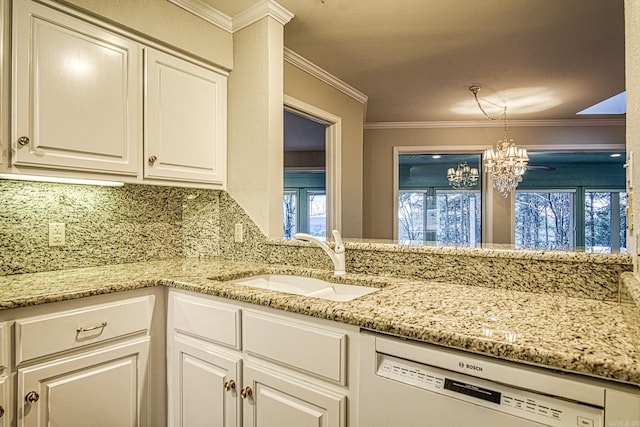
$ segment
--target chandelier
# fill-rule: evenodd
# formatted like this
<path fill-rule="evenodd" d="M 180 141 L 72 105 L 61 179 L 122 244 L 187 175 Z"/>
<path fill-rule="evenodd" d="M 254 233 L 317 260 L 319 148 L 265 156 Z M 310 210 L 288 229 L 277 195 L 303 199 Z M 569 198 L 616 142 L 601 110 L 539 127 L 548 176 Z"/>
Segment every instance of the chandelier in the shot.
<path fill-rule="evenodd" d="M 479 172 L 477 168 L 472 168 L 468 166 L 467 161 L 462 163 L 459 163 L 457 169 L 452 168 L 448 168 L 447 175 L 449 183 L 454 189 L 467 190 L 475 186 L 479 178 Z"/>
<path fill-rule="evenodd" d="M 507 124 L 507 107 L 504 105 L 501 118 L 504 123 L 504 127 L 503 138 L 497 141 L 495 148 L 486 149 L 483 156 L 485 171 L 492 182 L 493 187 L 497 189 L 506 198 L 515 189 L 522 180 L 522 176 L 527 169 L 527 165 L 529 158 L 526 149 L 516 147 L 514 140 L 508 137 Z M 491 120 L 497 120 L 500 118 L 494 118 L 488 115 L 479 102 L 477 95 L 481 88 L 478 86 L 470 86 L 469 89 L 473 94 L 476 102 L 484 115 Z"/>

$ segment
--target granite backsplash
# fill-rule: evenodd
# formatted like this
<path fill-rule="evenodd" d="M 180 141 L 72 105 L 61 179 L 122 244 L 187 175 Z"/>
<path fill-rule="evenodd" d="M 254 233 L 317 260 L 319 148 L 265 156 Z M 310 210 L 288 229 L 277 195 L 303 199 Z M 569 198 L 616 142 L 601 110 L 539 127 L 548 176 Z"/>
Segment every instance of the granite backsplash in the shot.
<path fill-rule="evenodd" d="M 329 258 L 318 248 L 306 243 L 269 240 L 226 191 L 140 185 L 126 185 L 122 187 L 102 187 L 0 180 L 0 221 L 0 276 L 5 275 L 184 257 L 218 257 L 240 261 L 255 261 L 332 270 Z M 393 245 L 346 239 L 347 270 L 356 273 L 519 290 L 612 301 L 629 299 L 620 290 L 620 274 L 633 269 L 630 255 L 604 255 L 579 253 Z M 63 222 L 66 226 L 66 246 L 48 247 L 48 226 L 49 222 Z M 234 242 L 234 227 L 235 223 L 243 223 L 244 242 Z"/>

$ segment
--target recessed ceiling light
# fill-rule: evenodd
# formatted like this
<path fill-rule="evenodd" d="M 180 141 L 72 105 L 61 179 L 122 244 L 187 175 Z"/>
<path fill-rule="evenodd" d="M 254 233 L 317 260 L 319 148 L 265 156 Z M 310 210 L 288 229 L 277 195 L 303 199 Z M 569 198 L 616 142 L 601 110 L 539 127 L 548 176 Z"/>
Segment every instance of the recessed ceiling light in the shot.
<path fill-rule="evenodd" d="M 612 153 L 614 154 L 610 154 L 610 157 L 614 158 L 621 157 L 621 154 L 619 153 Z"/>
<path fill-rule="evenodd" d="M 432 158 L 435 159 L 439 159 L 443 156 L 439 155 L 433 155 Z"/>

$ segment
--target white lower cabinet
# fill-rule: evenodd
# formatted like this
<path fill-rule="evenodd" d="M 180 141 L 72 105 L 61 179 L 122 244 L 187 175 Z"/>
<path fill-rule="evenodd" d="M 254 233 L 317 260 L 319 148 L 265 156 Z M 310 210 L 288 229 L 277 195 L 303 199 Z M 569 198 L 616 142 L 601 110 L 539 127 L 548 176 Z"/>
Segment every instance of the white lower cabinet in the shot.
<path fill-rule="evenodd" d="M 251 390 L 250 395 L 245 398 L 243 410 L 244 427 L 280 427 L 284 426 L 307 427 L 338 427 L 346 425 L 345 420 L 346 398 L 344 394 L 337 393 L 273 370 L 267 366 L 251 365 L 247 363 L 244 370 L 244 394 Z"/>
<path fill-rule="evenodd" d="M 5 322 L 0 322 L 0 427 L 7 427 L 11 426 L 13 416 L 11 395 L 10 390 L 10 361 L 9 352 L 10 344 L 8 336 L 9 325 Z"/>
<path fill-rule="evenodd" d="M 349 356 L 350 344 L 357 343 L 358 328 L 341 330 L 341 325 L 326 321 L 306 321 L 299 316 L 242 303 L 229 303 L 219 298 L 197 295 L 175 290 L 169 290 L 167 337 L 168 353 L 168 388 L 169 426 L 178 427 L 218 426 L 225 427 L 336 427 L 357 426 L 356 387 L 349 384 L 357 384 L 356 370 L 350 363 L 357 363 L 357 354 Z"/>
<path fill-rule="evenodd" d="M 74 356 L 34 365 L 30 367 L 18 370 L 18 396 L 20 400 L 18 422 L 19 427 L 62 426 L 123 427 L 140 425 L 139 403 L 142 398 L 144 375 L 138 375 L 146 372 L 149 349 L 149 337 L 120 345 L 108 347 Z"/>
<path fill-rule="evenodd" d="M 171 402 L 169 409 L 170 425 L 176 426 L 193 427 L 217 426 L 224 427 L 237 427 L 241 426 L 240 407 L 241 403 L 238 397 L 238 386 L 241 376 L 241 360 L 239 355 L 227 352 L 207 342 L 180 335 L 176 335 L 173 340 L 169 380 L 172 384 L 169 394 Z"/>
<path fill-rule="evenodd" d="M 0 427 L 9 427 L 11 424 L 11 410 L 10 412 L 11 405 L 9 401 L 9 381 L 7 376 L 0 376 Z"/>
<path fill-rule="evenodd" d="M 164 293 L 143 289 L 129 293 L 106 295 L 0 312 L 0 405 L 6 410 L 0 419 L 0 427 L 160 427 L 165 426 L 164 393 L 158 394 L 154 388 L 165 384 L 164 343 L 164 301 L 156 306 L 156 297 L 164 298 Z M 153 339 L 152 324 L 161 328 L 159 340 Z"/>

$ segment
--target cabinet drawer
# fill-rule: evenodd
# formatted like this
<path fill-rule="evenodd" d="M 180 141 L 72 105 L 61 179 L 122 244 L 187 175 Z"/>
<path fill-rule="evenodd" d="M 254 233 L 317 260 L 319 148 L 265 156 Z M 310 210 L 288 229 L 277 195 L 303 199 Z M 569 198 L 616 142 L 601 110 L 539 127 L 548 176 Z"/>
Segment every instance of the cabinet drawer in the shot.
<path fill-rule="evenodd" d="M 298 322 L 278 317 L 252 312 L 245 312 L 243 321 L 244 337 L 244 346 L 247 353 L 265 358 L 288 367 L 292 367 L 341 384 L 346 384 L 347 335 L 339 331 L 321 328 L 309 323 Z"/>
<path fill-rule="evenodd" d="M 150 327 L 154 301 L 153 295 L 106 304 L 90 306 L 82 309 L 65 311 L 16 320 L 15 326 L 16 338 L 16 364 L 47 355 L 92 344 L 127 335 L 148 331 Z"/>
<path fill-rule="evenodd" d="M 208 300 L 203 298 L 180 294 L 171 293 L 169 304 L 170 327 L 181 333 L 237 349 L 241 349 L 240 328 L 240 321 L 241 311 L 238 307 Z"/>

